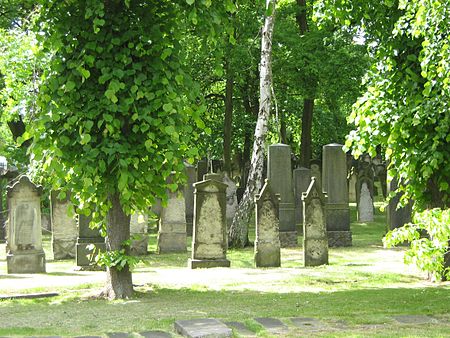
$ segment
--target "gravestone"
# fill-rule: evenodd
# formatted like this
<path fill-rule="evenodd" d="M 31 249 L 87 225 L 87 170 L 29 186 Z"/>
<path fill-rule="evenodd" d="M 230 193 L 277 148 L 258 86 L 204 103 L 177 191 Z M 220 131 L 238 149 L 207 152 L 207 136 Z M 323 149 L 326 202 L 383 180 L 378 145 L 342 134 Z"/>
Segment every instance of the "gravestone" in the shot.
<path fill-rule="evenodd" d="M 187 182 L 184 189 L 185 208 L 186 218 L 186 231 L 188 236 L 192 236 L 193 223 L 194 203 L 194 190 L 193 185 L 196 181 L 196 172 L 195 167 L 185 162 L 185 169 L 187 178 Z"/>
<path fill-rule="evenodd" d="M 185 200 L 182 191 L 178 190 L 175 192 L 168 192 L 168 197 L 167 206 L 162 208 L 159 224 L 159 228 L 157 240 L 157 252 L 160 253 L 183 252 L 187 252 L 186 242 L 187 238 L 186 227 Z"/>
<path fill-rule="evenodd" d="M 356 191 L 357 179 L 357 174 L 353 172 L 352 171 L 348 180 L 349 198 L 349 202 L 357 203 Z"/>
<path fill-rule="evenodd" d="M 295 219 L 294 196 L 292 180 L 291 159 L 291 153 L 290 146 L 283 144 L 273 144 L 268 147 L 268 170 L 267 177 L 271 183 L 272 188 L 274 192 L 280 194 L 281 200 L 279 206 L 280 240 L 282 247 L 294 247 L 298 245 L 297 240 L 297 231 Z"/>
<path fill-rule="evenodd" d="M 59 191 L 52 191 L 50 195 L 51 220 L 52 228 L 52 248 L 55 261 L 56 260 L 71 259 L 76 257 L 76 245 L 78 233 L 77 228 L 74 208 L 70 200 L 69 194 L 67 194 L 65 198 L 61 199 L 58 198 Z"/>
<path fill-rule="evenodd" d="M 130 234 L 132 239 L 130 249 L 130 253 L 133 255 L 146 255 L 148 252 L 148 244 L 149 240 L 148 229 L 148 217 L 147 213 L 143 212 L 136 212 L 131 215 L 130 220 Z"/>
<path fill-rule="evenodd" d="M 96 270 L 101 268 L 95 265 L 94 262 L 95 255 L 94 250 L 90 250 L 88 246 L 94 245 L 96 251 L 97 250 L 106 251 L 105 239 L 101 235 L 98 229 L 92 229 L 88 226 L 91 220 L 90 216 L 79 214 L 78 217 L 78 235 L 76 247 L 76 264 L 80 269 L 85 270 Z"/>
<path fill-rule="evenodd" d="M 194 184 L 194 222 L 192 244 L 192 255 L 188 262 L 188 267 L 193 268 L 230 267 L 230 261 L 226 259 L 227 243 L 226 220 L 226 184 L 221 182 L 220 175 L 214 174 L 205 175 L 205 180 Z"/>
<path fill-rule="evenodd" d="M 255 203 L 256 237 L 254 247 L 254 255 L 256 267 L 280 267 L 281 263 L 280 253 L 279 222 L 278 216 L 279 212 L 279 202 L 280 198 L 279 193 L 275 195 L 272 191 L 269 180 L 266 179 L 266 181 L 260 193 L 255 196 Z"/>
<path fill-rule="evenodd" d="M 226 219 L 228 228 L 230 226 L 232 222 L 238 206 L 237 197 L 237 189 L 236 185 L 233 180 L 230 179 L 227 175 L 228 174 L 224 174 L 223 181 L 223 183 L 227 184 L 226 195 L 227 202 L 226 211 Z"/>
<path fill-rule="evenodd" d="M 197 177 L 196 182 L 199 182 L 203 180 L 204 176 L 204 175 L 208 173 L 208 163 L 207 159 L 204 158 L 197 162 Z"/>
<path fill-rule="evenodd" d="M 413 203 L 411 200 L 406 206 L 398 208 L 399 202 L 402 195 L 402 192 L 397 192 L 395 196 L 390 199 L 388 204 L 387 211 L 387 221 L 389 229 L 387 230 L 392 230 L 396 228 L 402 227 L 403 225 L 408 223 L 412 221 L 412 211 Z M 388 194 L 392 192 L 396 192 L 399 188 L 398 184 L 398 180 L 396 178 L 392 178 L 390 182 L 389 181 L 387 185 L 388 189 Z"/>
<path fill-rule="evenodd" d="M 322 168 L 320 160 L 312 160 L 311 163 L 310 167 L 311 169 L 311 177 L 316 177 L 316 183 L 321 190 L 323 191 L 322 186 L 322 172 L 321 168 Z M 308 187 L 309 185 L 310 181 L 309 183 L 308 181 Z"/>
<path fill-rule="evenodd" d="M 7 273 L 45 273 L 45 254 L 42 247 L 41 220 L 41 208 L 40 199 L 42 192 L 42 187 L 34 185 L 27 176 L 21 175 L 13 185 L 7 187 L 8 211 L 7 252 Z"/>
<path fill-rule="evenodd" d="M 328 194 L 328 202 L 326 206 L 326 221 L 329 244 L 330 247 L 352 246 L 352 235 L 350 229 L 350 213 L 348 199 L 347 166 L 346 155 L 342 148 L 343 146 L 339 144 L 328 144 L 323 147 L 323 161 L 322 184 L 322 191 Z"/>
<path fill-rule="evenodd" d="M 210 318 L 203 319 L 179 320 L 175 321 L 174 326 L 176 332 L 181 335 L 185 337 L 192 338 L 225 338 L 233 336 L 232 330 L 223 323 L 216 319 Z"/>
<path fill-rule="evenodd" d="M 304 230 L 303 242 L 304 260 L 304 266 L 316 266 L 328 264 L 328 240 L 326 228 L 326 217 L 325 208 L 327 201 L 327 197 L 319 188 L 314 177 L 312 177 L 308 190 L 302 195 L 302 199 L 304 208 L 304 220 L 303 224 Z"/>
<path fill-rule="evenodd" d="M 311 180 L 311 170 L 307 168 L 302 167 L 294 170 L 293 173 L 294 184 L 295 206 L 295 211 L 296 227 L 298 232 L 303 234 L 303 212 L 302 193 L 307 191 Z"/>
<path fill-rule="evenodd" d="M 369 182 L 365 181 L 361 183 L 361 187 L 359 192 L 358 209 L 358 222 L 374 222 L 374 215 L 373 196 L 370 191 L 368 187 L 368 183 Z"/>

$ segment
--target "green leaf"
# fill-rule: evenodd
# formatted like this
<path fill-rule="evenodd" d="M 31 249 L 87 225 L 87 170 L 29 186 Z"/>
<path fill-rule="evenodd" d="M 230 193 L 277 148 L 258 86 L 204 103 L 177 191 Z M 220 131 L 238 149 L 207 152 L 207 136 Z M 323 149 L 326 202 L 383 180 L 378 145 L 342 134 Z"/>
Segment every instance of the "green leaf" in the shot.
<path fill-rule="evenodd" d="M 186 2 L 189 6 L 190 5 L 194 4 L 195 0 L 186 0 Z"/>

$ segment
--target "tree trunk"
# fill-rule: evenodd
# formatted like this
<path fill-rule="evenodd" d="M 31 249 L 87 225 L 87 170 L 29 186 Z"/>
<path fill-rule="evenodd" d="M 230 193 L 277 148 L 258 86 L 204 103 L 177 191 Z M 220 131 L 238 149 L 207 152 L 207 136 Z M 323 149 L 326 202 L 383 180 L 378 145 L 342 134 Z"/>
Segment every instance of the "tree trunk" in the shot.
<path fill-rule="evenodd" d="M 123 242 L 130 239 L 130 216 L 126 215 L 120 202 L 120 198 L 118 193 L 113 194 L 110 199 L 112 206 L 107 215 L 107 226 L 106 249 L 107 251 L 111 251 L 125 249 L 126 254 L 129 254 L 129 246 L 124 246 Z M 121 270 L 119 266 L 107 267 L 107 278 L 105 290 L 105 296 L 109 299 L 122 299 L 131 297 L 133 293 L 132 276 L 128 265 L 125 265 Z"/>
<path fill-rule="evenodd" d="M 224 167 L 224 171 L 229 175 L 227 176 L 232 177 L 231 169 L 231 151 L 232 129 L 233 100 L 233 86 L 234 84 L 232 75 L 228 64 L 226 67 L 227 71 L 226 78 L 225 101 L 224 131 L 223 153 Z"/>
<path fill-rule="evenodd" d="M 304 167 L 309 168 L 312 155 L 312 139 L 311 135 L 312 127 L 313 111 L 314 103 L 314 99 L 304 99 L 304 105 L 302 121 L 301 143 L 300 146 L 300 166 Z"/>
<path fill-rule="evenodd" d="M 5 222 L 3 206 L 3 182 L 0 182 L 0 243 L 4 241 L 5 239 Z M 0 180 L 4 181 L 3 180 L 3 178 L 0 178 Z"/>
<path fill-rule="evenodd" d="M 275 14 L 276 0 L 266 0 L 266 9 L 267 13 L 262 31 L 261 52 L 260 75 L 260 97 L 258 118 L 255 130 L 253 148 L 251 160 L 251 165 L 245 191 L 242 199 L 239 205 L 229 230 L 229 246 L 234 247 L 243 247 L 248 244 L 248 224 L 254 210 L 254 195 L 260 192 L 262 184 L 262 179 L 264 159 L 264 152 L 265 138 L 267 133 L 271 102 L 271 89 L 272 83 L 271 62 L 272 40 Z"/>

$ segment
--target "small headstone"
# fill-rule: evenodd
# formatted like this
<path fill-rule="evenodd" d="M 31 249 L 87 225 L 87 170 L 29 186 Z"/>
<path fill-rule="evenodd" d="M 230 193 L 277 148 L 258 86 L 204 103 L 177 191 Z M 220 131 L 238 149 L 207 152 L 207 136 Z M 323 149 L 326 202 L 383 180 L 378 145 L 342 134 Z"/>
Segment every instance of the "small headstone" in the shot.
<path fill-rule="evenodd" d="M 226 195 L 227 202 L 226 213 L 227 226 L 230 226 L 232 222 L 238 206 L 237 195 L 237 189 L 236 185 L 233 180 L 232 180 L 225 174 L 223 178 L 223 183 L 227 184 Z"/>
<path fill-rule="evenodd" d="M 140 332 L 139 335 L 145 338 L 171 338 L 172 336 L 170 333 L 162 331 L 156 330 L 154 331 L 150 331 Z"/>
<path fill-rule="evenodd" d="M 223 323 L 215 319 L 206 319 L 180 320 L 174 322 L 175 331 L 185 337 L 192 338 L 221 338 L 232 337 L 232 330 Z"/>
<path fill-rule="evenodd" d="M 373 206 L 374 198 L 374 173 L 372 165 L 370 156 L 366 154 L 358 163 L 358 174 L 356 188 L 356 192 L 358 211 L 358 222 L 372 222 L 374 218 L 374 204 Z"/>
<path fill-rule="evenodd" d="M 328 241 L 326 229 L 325 206 L 328 198 L 322 192 L 317 185 L 315 177 L 312 177 L 310 185 L 306 193 L 303 193 L 302 197 L 304 209 L 304 231 L 303 243 L 304 259 L 304 266 L 316 266 L 328 264 Z"/>
<path fill-rule="evenodd" d="M 308 331 L 314 331 L 318 330 L 327 329 L 328 326 L 324 324 L 320 321 L 314 318 L 300 317 L 294 317 L 296 318 L 291 318 L 291 321 L 295 326 Z"/>
<path fill-rule="evenodd" d="M 291 151 L 290 146 L 283 144 L 273 144 L 268 147 L 267 173 L 267 177 L 271 183 L 274 193 L 279 193 L 281 198 L 279 206 L 280 240 L 282 247 L 295 247 L 298 245 L 297 238 L 297 231 L 295 219 L 294 194 L 292 179 L 291 158 Z"/>
<path fill-rule="evenodd" d="M 243 323 L 239 322 L 226 322 L 225 324 L 229 327 L 231 328 L 238 333 L 239 337 L 256 337 L 256 333 L 248 329 Z"/>
<path fill-rule="evenodd" d="M 254 320 L 260 324 L 268 331 L 273 334 L 280 334 L 287 333 L 288 329 L 287 325 L 280 321 L 279 319 L 275 318 L 254 318 Z"/>
<path fill-rule="evenodd" d="M 52 190 L 50 198 L 52 233 L 52 246 L 54 258 L 56 260 L 76 258 L 76 243 L 78 234 L 74 209 L 68 194 L 64 199 L 59 199 L 58 196 L 59 192 Z"/>
<path fill-rule="evenodd" d="M 148 244 L 149 240 L 148 231 L 148 215 L 143 212 L 136 212 L 131 215 L 130 220 L 130 234 L 132 238 L 130 249 L 131 254 L 136 255 L 146 255 L 148 252 Z"/>
<path fill-rule="evenodd" d="M 107 337 L 112 338 L 128 338 L 132 337 L 129 333 L 117 332 L 115 333 L 109 333 L 108 332 Z"/>
<path fill-rule="evenodd" d="M 45 254 L 42 245 L 41 222 L 41 208 L 40 199 L 42 192 L 42 187 L 34 185 L 27 176 L 21 175 L 13 185 L 7 187 L 8 207 L 9 211 L 8 216 L 9 220 L 8 232 L 7 236 L 8 240 L 7 247 L 7 273 L 45 273 Z"/>
<path fill-rule="evenodd" d="M 343 150 L 343 145 L 339 144 L 328 144 L 323 147 L 323 160 L 322 187 L 321 191 L 326 192 L 328 196 L 328 201 L 326 209 L 326 222 L 328 238 L 330 247 L 343 247 L 352 245 L 352 234 L 350 230 L 350 212 L 348 200 L 347 163 L 346 153 Z"/>
<path fill-rule="evenodd" d="M 266 181 L 260 193 L 255 196 L 255 213 L 256 227 L 255 231 L 256 235 L 254 250 L 255 263 L 256 267 L 280 267 L 281 263 L 280 252 L 279 223 L 278 212 L 280 196 L 273 193 L 270 185 L 270 181 L 266 179 Z"/>
<path fill-rule="evenodd" d="M 311 179 L 311 170 L 307 168 L 303 168 L 294 169 L 293 174 L 294 185 L 295 205 L 295 210 L 296 228 L 299 233 L 303 233 L 303 212 L 302 193 L 308 189 Z"/>
<path fill-rule="evenodd" d="M 435 323 L 439 322 L 436 319 L 429 316 L 423 315 L 400 315 L 398 316 L 394 316 L 394 319 L 398 322 L 404 324 L 424 324 Z"/>
<path fill-rule="evenodd" d="M 167 206 L 162 208 L 159 224 L 159 228 L 157 242 L 157 252 L 159 253 L 182 252 L 187 252 L 186 242 L 187 238 L 186 227 L 185 200 L 183 194 L 179 191 L 175 192 L 168 192 L 168 199 Z"/>
<path fill-rule="evenodd" d="M 230 261 L 226 259 L 227 245 L 226 218 L 226 185 L 213 175 L 205 175 L 206 180 L 194 184 L 195 207 L 194 212 L 194 223 L 192 243 L 192 256 L 188 263 L 190 268 L 230 267 Z"/>
<path fill-rule="evenodd" d="M 367 182 L 363 182 L 361 186 L 361 189 L 359 193 L 358 210 L 358 221 L 361 222 L 373 222 L 374 218 L 374 214 L 373 197 L 370 192 L 368 187 Z"/>
<path fill-rule="evenodd" d="M 196 172 L 195 167 L 191 165 L 186 163 L 185 166 L 187 180 L 186 184 L 184 188 L 185 208 L 186 216 L 186 231 L 188 236 L 192 236 L 193 225 L 194 203 L 194 190 L 193 185 L 196 181 Z"/>
<path fill-rule="evenodd" d="M 80 268 L 86 270 L 100 269 L 99 267 L 94 265 L 94 261 L 95 253 L 93 256 L 93 251 L 89 249 L 89 245 L 94 245 L 97 250 L 106 250 L 105 240 L 100 234 L 99 229 L 91 229 L 89 225 L 91 220 L 92 219 L 88 216 L 80 214 L 78 216 L 78 235 L 76 247 L 76 265 Z"/>

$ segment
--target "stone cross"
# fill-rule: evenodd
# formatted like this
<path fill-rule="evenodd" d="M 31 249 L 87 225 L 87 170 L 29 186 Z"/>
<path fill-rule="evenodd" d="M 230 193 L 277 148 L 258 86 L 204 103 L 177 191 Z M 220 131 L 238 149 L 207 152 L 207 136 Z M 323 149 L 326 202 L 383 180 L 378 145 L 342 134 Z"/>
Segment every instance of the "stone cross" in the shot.
<path fill-rule="evenodd" d="M 40 199 L 42 192 L 42 187 L 34 185 L 27 176 L 21 175 L 13 185 L 7 187 L 8 208 L 9 210 L 8 218 L 7 241 L 7 273 L 45 273 L 45 254 L 42 247 L 41 220 L 41 208 Z"/>
<path fill-rule="evenodd" d="M 328 241 L 326 227 L 325 206 L 327 201 L 327 197 L 319 188 L 314 176 L 312 179 L 307 191 L 303 193 L 302 197 L 304 208 L 304 220 L 303 224 L 304 230 L 303 244 L 304 258 L 304 266 L 315 266 L 328 264 Z"/>
<path fill-rule="evenodd" d="M 227 245 L 226 218 L 226 191 L 227 185 L 220 181 L 220 175 L 214 174 L 205 175 L 205 180 L 198 182 L 194 184 L 194 222 L 192 244 L 192 256 L 187 265 L 192 268 L 230 267 L 230 261 L 226 259 Z"/>
<path fill-rule="evenodd" d="M 59 191 L 52 191 L 50 195 L 51 220 L 52 236 L 52 245 L 54 260 L 71 259 L 76 257 L 76 245 L 78 233 L 74 208 L 70 200 L 70 195 L 67 193 L 66 197 L 62 199 L 58 198 Z"/>
<path fill-rule="evenodd" d="M 254 252 L 255 263 L 256 267 L 280 267 L 281 263 L 280 250 L 279 227 L 279 205 L 280 195 L 272 192 L 269 181 L 267 179 L 260 193 L 255 196 L 255 207 L 256 235 Z"/>

